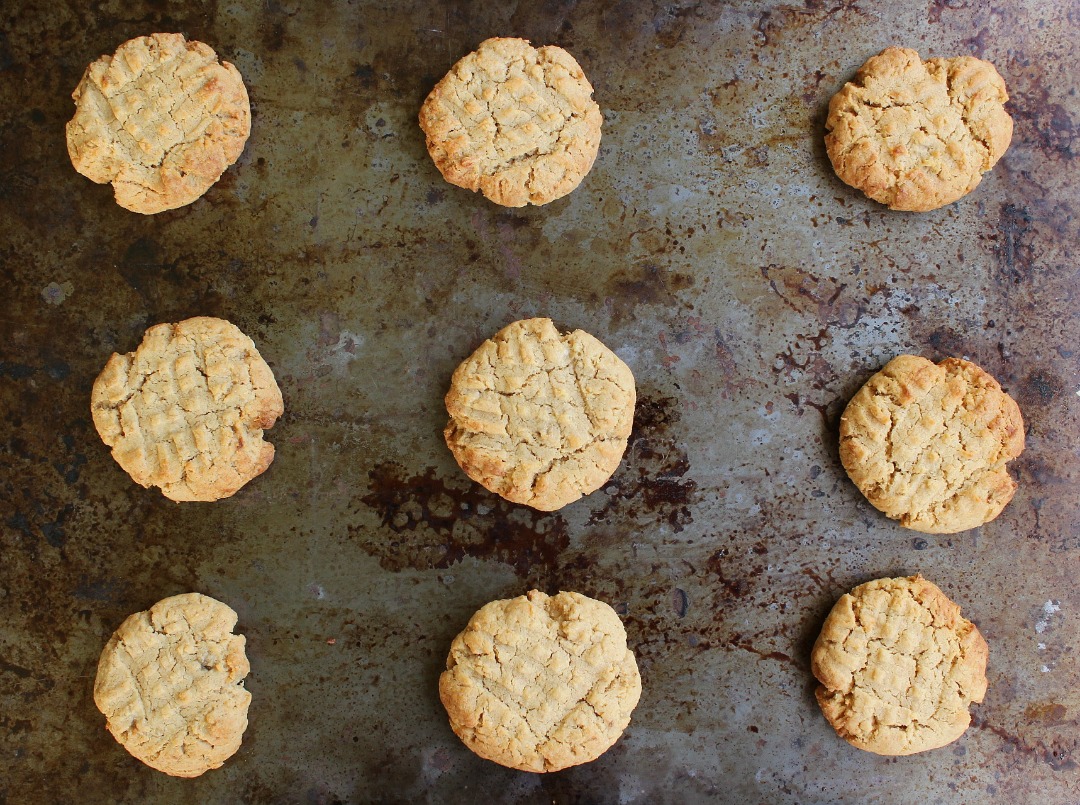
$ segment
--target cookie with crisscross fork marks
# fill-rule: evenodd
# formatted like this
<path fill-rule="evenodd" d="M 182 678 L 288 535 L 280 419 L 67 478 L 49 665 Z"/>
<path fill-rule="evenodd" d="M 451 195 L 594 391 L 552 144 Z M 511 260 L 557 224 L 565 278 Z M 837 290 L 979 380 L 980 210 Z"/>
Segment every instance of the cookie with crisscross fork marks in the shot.
<path fill-rule="evenodd" d="M 641 681 L 633 653 L 627 648 L 625 630 L 617 614 L 609 605 L 577 593 L 561 592 L 551 597 L 533 590 L 526 595 L 488 603 L 471 618 L 465 630 L 454 639 L 440 683 L 440 695 L 455 733 L 477 755 L 512 768 L 536 772 L 554 771 L 593 760 L 613 745 L 627 726 L 641 693 Z"/>
<path fill-rule="evenodd" d="M 435 87 L 425 101 L 418 116 L 431 157 L 447 182 L 484 194 L 490 200 L 508 207 L 547 203 L 570 193 L 590 170 L 598 152 L 602 120 L 600 109 L 591 97 L 593 89 L 576 60 L 568 52 L 556 46 L 533 48 L 526 39 L 494 38 L 483 41 L 475 52 L 463 57 Z"/>
<path fill-rule="evenodd" d="M 70 158 L 77 171 L 98 183 L 112 183 L 117 203 L 130 210 L 148 215 L 188 204 L 201 197 L 240 156 L 249 134 L 251 117 L 247 92 L 239 72 L 229 62 L 219 62 L 216 53 L 206 44 L 186 40 L 181 34 L 157 33 L 123 42 L 112 57 L 103 56 L 89 66 L 73 94 L 77 113 L 67 125 L 67 141 Z"/>
<path fill-rule="evenodd" d="M 271 427 L 283 411 L 283 401 L 272 372 L 249 337 L 228 321 L 198 316 L 175 324 L 162 324 L 149 328 L 136 352 L 113 355 L 93 386 L 91 406 L 95 427 L 121 467 L 140 485 L 160 487 L 165 496 L 177 501 L 210 501 L 230 496 L 271 465 L 275 447 L 262 439 L 263 429 Z"/>
<path fill-rule="evenodd" d="M 828 154 L 838 176 L 873 199 L 897 210 L 929 211 L 951 203 L 972 191 L 1005 152 L 1012 138 L 1013 122 L 1003 106 L 1008 99 L 1005 83 L 991 63 L 969 56 L 921 60 L 917 51 L 893 46 L 866 61 L 853 81 L 846 84 L 830 101 L 825 142 Z"/>
<path fill-rule="evenodd" d="M 1005 464 L 1024 450 L 1024 424 L 1017 404 L 988 373 L 966 360 L 949 358 L 937 364 L 918 356 L 905 355 L 894 358 L 856 393 L 842 414 L 840 426 L 840 459 L 854 483 L 874 506 L 907 528 L 928 533 L 951 533 L 975 528 L 997 517 L 1016 492 L 1017 484 L 1009 475 Z"/>
<path fill-rule="evenodd" d="M 101 655 L 94 688 L 94 700 L 106 718 L 109 731 L 135 757 L 155 769 L 174 776 L 193 777 L 220 766 L 239 749 L 251 696 L 242 684 L 249 671 L 244 636 L 232 634 L 238 615 L 228 606 L 203 594 L 189 593 L 165 598 L 146 611 L 130 615 L 111 637 Z"/>
<path fill-rule="evenodd" d="M 960 615 L 960 609 L 937 586 L 920 577 L 878 579 L 861 585 L 839 599 L 827 618 L 812 651 L 812 671 L 821 684 L 815 693 L 822 711 L 839 735 L 856 747 L 882 755 L 907 755 L 943 746 L 957 739 L 970 724 L 969 704 L 982 701 L 986 690 L 987 644 L 975 626 Z"/>
<path fill-rule="evenodd" d="M 561 336 L 549 319 L 535 318 L 511 323 L 482 345 L 455 370 L 445 401 L 450 417 L 444 436 L 458 463 L 471 478 L 506 499 L 546 511 L 556 510 L 599 488 L 617 469 L 631 432 L 636 394 L 633 375 L 625 363 L 593 336 L 580 330 Z"/>

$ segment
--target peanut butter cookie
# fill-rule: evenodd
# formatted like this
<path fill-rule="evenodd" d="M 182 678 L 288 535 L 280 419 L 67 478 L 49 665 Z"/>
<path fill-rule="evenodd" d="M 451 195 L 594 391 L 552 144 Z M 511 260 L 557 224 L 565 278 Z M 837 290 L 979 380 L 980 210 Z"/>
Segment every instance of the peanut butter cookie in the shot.
<path fill-rule="evenodd" d="M 952 533 L 975 528 L 997 517 L 1016 492 L 1017 485 L 1007 472 L 1006 463 L 1024 450 L 1024 426 L 1018 406 L 990 375 L 969 361 L 951 358 L 937 364 L 918 356 L 902 355 L 893 359 L 861 388 L 846 407 L 840 422 L 840 458 L 851 479 L 874 506 L 907 528 L 928 533 Z"/>
<path fill-rule="evenodd" d="M 626 728 L 641 694 L 641 681 L 633 653 L 627 648 L 625 630 L 617 614 L 609 605 L 576 593 L 561 592 L 553 597 L 533 590 L 524 596 L 488 603 L 473 616 L 465 630 L 454 639 L 440 683 L 440 695 L 455 733 L 477 755 L 509 767 L 531 772 L 549 772 L 592 761 L 612 746 Z"/>
<path fill-rule="evenodd" d="M 482 193 L 490 200 L 509 207 L 546 204 L 571 192 L 590 170 L 598 152 L 602 115 L 592 96 L 593 89 L 573 56 L 557 46 L 534 48 L 525 39 L 495 38 L 482 42 L 477 50 L 461 59 L 430 93 L 420 110 L 419 123 L 426 136 L 429 153 L 445 179 L 452 184 Z"/>
<path fill-rule="evenodd" d="M 238 750 L 247 724 L 247 712 L 252 695 L 242 686 L 249 669 L 244 636 L 232 634 L 238 616 L 229 606 L 196 592 L 165 598 L 146 611 L 130 615 L 111 637 L 101 654 L 94 689 L 95 704 L 106 717 L 108 730 L 136 759 L 171 776 L 194 777 L 221 765 Z"/>
<path fill-rule="evenodd" d="M 922 61 L 916 51 L 892 46 L 867 61 L 851 81 L 831 99 L 827 121 L 826 149 L 839 178 L 873 199 L 897 210 L 929 211 L 951 203 L 972 191 L 1008 148 L 1014 123 L 1002 105 L 1008 100 L 1005 83 L 991 63 L 972 57 L 938 58 Z"/>
<path fill-rule="evenodd" d="M 976 627 L 960 615 L 960 610 L 939 588 L 919 576 L 907 578 L 887 578 L 869 582 L 842 596 L 829 614 L 812 651 L 811 669 L 820 684 L 815 693 L 823 714 L 841 737 L 860 749 L 883 755 L 906 755 L 941 747 L 957 739 L 970 724 L 969 704 L 982 701 L 987 688 L 985 672 L 989 647 Z"/>
<path fill-rule="evenodd" d="M 111 183 L 119 206 L 148 215 L 186 205 L 201 197 L 240 156 L 249 134 L 251 117 L 247 92 L 239 72 L 229 62 L 219 62 L 216 53 L 208 46 L 176 34 L 158 33 L 126 41 L 111 57 L 105 55 L 90 65 L 73 94 L 77 113 L 67 125 L 68 152 L 77 171 L 97 183 Z"/>
<path fill-rule="evenodd" d="M 636 392 L 633 375 L 625 363 L 594 337 L 580 330 L 561 336 L 548 318 L 537 318 L 511 323 L 482 345 L 455 370 L 445 401 L 450 418 L 443 435 L 456 460 L 469 477 L 508 500 L 545 511 L 556 510 L 599 488 L 616 471 L 632 428 Z"/>
<path fill-rule="evenodd" d="M 230 496 L 267 469 L 274 457 L 274 446 L 262 439 L 263 429 L 271 427 L 283 411 L 282 397 L 272 373 L 250 339 L 233 324 L 217 318 L 197 317 L 174 324 L 160 324 L 149 329 L 135 353 L 113 355 L 95 382 L 91 402 L 94 426 L 118 463 L 139 485 L 160 487 L 165 496 L 175 501 L 211 501 Z"/>

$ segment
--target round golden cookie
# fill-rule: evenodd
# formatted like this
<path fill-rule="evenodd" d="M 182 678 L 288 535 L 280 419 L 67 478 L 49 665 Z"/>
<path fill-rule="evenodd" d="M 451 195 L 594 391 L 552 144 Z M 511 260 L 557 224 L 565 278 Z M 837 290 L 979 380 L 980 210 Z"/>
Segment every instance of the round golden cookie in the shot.
<path fill-rule="evenodd" d="M 195 777 L 222 764 L 238 750 L 247 724 L 247 712 L 252 695 L 242 686 L 249 669 L 244 636 L 232 634 L 238 616 L 229 606 L 196 592 L 164 598 L 148 610 L 130 615 L 111 637 L 101 654 L 94 689 L 95 704 L 106 717 L 109 732 L 136 758 L 155 769 L 177 777 Z"/>
<path fill-rule="evenodd" d="M 201 197 L 239 157 L 249 134 L 251 118 L 247 92 L 239 72 L 229 62 L 219 62 L 216 53 L 206 44 L 187 40 L 180 34 L 157 33 L 123 42 L 112 57 L 103 56 L 89 66 L 72 96 L 76 104 L 76 114 L 67 125 L 67 141 L 70 158 L 77 171 L 97 183 L 111 183 L 119 206 L 148 215 L 186 205 Z"/>
<path fill-rule="evenodd" d="M 510 501 L 545 511 L 558 509 L 599 488 L 617 469 L 631 432 L 636 394 L 633 375 L 625 363 L 594 337 L 580 330 L 561 336 L 549 319 L 535 318 L 511 323 L 485 342 L 455 370 L 445 401 L 450 418 L 443 435 L 460 466 L 473 480 Z"/>
<path fill-rule="evenodd" d="M 865 62 L 853 82 L 847 83 L 830 101 L 825 138 L 828 154 L 838 177 L 873 199 L 897 210 L 926 211 L 948 205 L 972 191 L 1008 148 L 1014 123 L 1002 105 L 1008 100 L 1005 83 L 992 64 L 973 57 L 937 58 L 923 62 L 916 51 L 892 46 Z"/>
<path fill-rule="evenodd" d="M 612 746 L 626 728 L 641 694 L 641 681 L 633 653 L 627 648 L 625 630 L 617 614 L 609 605 L 576 593 L 561 592 L 552 597 L 533 590 L 526 595 L 492 602 L 481 608 L 454 640 L 438 687 L 454 733 L 476 754 L 505 766 L 525 771 L 548 772 L 592 761 Z"/>
<path fill-rule="evenodd" d="M 571 192 L 591 169 L 599 148 L 602 115 L 592 96 L 593 89 L 574 57 L 558 46 L 534 48 L 525 39 L 495 38 L 484 41 L 476 51 L 462 58 L 434 88 L 420 109 L 419 122 L 426 136 L 429 153 L 445 179 L 452 184 L 482 193 L 490 200 L 509 207 L 546 204 Z"/>
<path fill-rule="evenodd" d="M 927 533 L 953 533 L 977 527 L 996 518 L 1015 493 L 1017 485 L 1006 470 L 1006 462 L 1020 455 L 1024 448 L 1024 427 L 1019 408 L 992 376 L 968 361 L 949 357 L 937 365 L 919 356 L 903 355 L 893 359 L 855 394 L 842 415 L 840 425 L 840 458 L 850 478 L 873 505 L 905 527 Z"/>
<path fill-rule="evenodd" d="M 283 411 L 283 401 L 272 372 L 249 337 L 228 321 L 200 316 L 175 324 L 159 324 L 147 330 L 136 352 L 113 355 L 94 383 L 91 400 L 93 420 L 97 431 L 121 467 L 142 487 L 159 486 L 166 497 L 178 501 L 211 501 L 230 496 L 268 468 L 274 457 L 274 446 L 262 439 L 263 429 L 271 427 Z"/>
<path fill-rule="evenodd" d="M 960 615 L 960 610 L 938 587 L 917 575 L 909 578 L 886 578 L 869 582 L 842 596 L 829 614 L 812 650 L 811 669 L 820 684 L 815 693 L 822 712 L 839 735 L 857 748 L 883 755 L 908 755 L 944 746 L 960 737 L 970 724 L 969 704 L 982 701 L 987 688 L 986 669 L 989 647 L 976 627 Z"/>

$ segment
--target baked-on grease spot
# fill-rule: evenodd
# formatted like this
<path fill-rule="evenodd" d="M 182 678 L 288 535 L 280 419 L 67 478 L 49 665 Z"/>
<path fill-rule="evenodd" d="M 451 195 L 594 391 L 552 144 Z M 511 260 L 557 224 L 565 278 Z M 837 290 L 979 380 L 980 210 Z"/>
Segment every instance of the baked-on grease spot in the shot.
<path fill-rule="evenodd" d="M 612 309 L 612 322 L 614 327 L 624 320 L 637 318 L 635 311 L 640 304 L 673 306 L 678 304 L 677 293 L 693 286 L 693 277 L 676 272 L 656 263 L 646 262 L 616 270 L 608 278 L 604 287 L 604 304 Z"/>
<path fill-rule="evenodd" d="M 792 310 L 801 314 L 816 314 L 820 323 L 826 327 L 855 328 L 871 303 L 868 294 L 856 299 L 850 299 L 849 284 L 830 276 L 819 276 L 804 268 L 771 264 L 761 269 L 761 275 L 768 283 L 771 290 Z"/>
<path fill-rule="evenodd" d="M 149 238 L 137 238 L 124 252 L 124 256 L 117 265 L 120 276 L 140 294 L 146 294 L 150 285 L 164 279 L 174 285 L 180 285 L 184 280 L 179 271 L 180 260 L 174 260 L 169 264 L 161 257 L 161 245 Z"/>
<path fill-rule="evenodd" d="M 622 465 L 594 497 L 608 497 L 607 501 L 590 515 L 588 524 L 595 525 L 628 517 L 633 520 L 666 523 L 676 534 L 693 521 L 691 507 L 696 496 L 697 482 L 687 476 L 690 466 L 687 454 L 674 430 L 681 417 L 676 398 L 647 393 L 638 398 L 635 410 L 634 423 Z"/>
<path fill-rule="evenodd" d="M 1037 270 L 1033 218 L 1029 209 L 1010 203 L 1002 204 L 1000 220 L 1000 245 L 996 248 L 998 259 L 998 270 L 994 275 L 998 282 L 1007 285 L 1018 285 L 1025 281 L 1032 280 Z"/>
<path fill-rule="evenodd" d="M 1064 387 L 1060 379 L 1054 375 L 1041 372 L 1031 372 L 1022 383 L 1023 394 L 1021 398 L 1024 402 L 1026 407 L 1037 405 L 1046 405 L 1063 393 Z"/>
<path fill-rule="evenodd" d="M 1055 82 L 1049 82 L 1036 77 L 1011 99 L 1010 107 L 1021 134 L 1019 138 L 1027 145 L 1036 147 L 1047 158 L 1056 158 L 1066 161 L 1076 157 L 1077 127 L 1068 107 L 1051 101 L 1050 93 L 1059 89 Z M 1069 96 L 1073 98 L 1073 90 L 1069 90 Z"/>
<path fill-rule="evenodd" d="M 685 617 L 689 608 L 689 598 L 686 592 L 679 588 L 675 588 L 672 592 L 671 600 L 674 613 L 681 618 Z"/>
<path fill-rule="evenodd" d="M 972 715 L 971 726 L 994 734 L 1004 742 L 1006 751 L 1017 751 L 1032 757 L 1039 762 L 1049 765 L 1055 772 L 1072 771 L 1080 767 L 1080 763 L 1073 759 L 1073 755 L 1080 751 L 1080 739 L 1074 738 L 1071 741 L 1062 737 L 1047 744 L 1041 741 L 1031 742 L 1002 728 L 992 724 L 977 715 Z"/>
<path fill-rule="evenodd" d="M 447 485 L 431 467 L 419 475 L 408 475 L 404 467 L 391 462 L 377 464 L 369 473 L 369 491 L 359 499 L 380 517 L 382 528 L 373 530 L 362 526 L 349 527 L 351 538 L 388 570 L 447 568 L 467 557 L 501 562 L 514 568 L 518 576 L 529 581 L 547 582 L 559 564 L 559 556 L 569 545 L 567 525 L 561 515 L 544 513 L 506 501 L 476 484 L 459 487 Z"/>

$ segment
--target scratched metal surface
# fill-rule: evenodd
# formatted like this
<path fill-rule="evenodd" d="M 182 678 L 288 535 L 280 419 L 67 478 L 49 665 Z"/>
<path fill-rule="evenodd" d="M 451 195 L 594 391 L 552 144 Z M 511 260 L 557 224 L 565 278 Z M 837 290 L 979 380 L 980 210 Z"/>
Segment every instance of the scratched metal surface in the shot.
<path fill-rule="evenodd" d="M 121 801 L 146 803 L 529 802 L 1077 802 L 1080 798 L 1078 429 L 1077 212 L 1077 2 L 717 4 L 625 2 L 457 3 L 164 2 L 18 3 L 0 9 L 0 402 L 0 524 L 0 803 Z M 644 694 L 626 736 L 596 763 L 544 777 L 513 772 L 473 757 L 449 731 L 435 685 L 450 640 L 480 604 L 531 588 L 578 590 L 613 603 L 623 616 L 643 673 Z M 598 335 L 632 366 L 641 404 L 628 457 L 605 490 L 554 515 L 508 505 L 467 482 L 441 441 L 442 400 L 452 368 L 485 337 L 514 318 L 543 314 Z M 146 326 L 202 313 L 229 318 L 252 336 L 278 376 L 288 412 L 270 434 L 279 452 L 269 471 L 229 501 L 176 505 L 131 483 L 98 440 L 87 413 L 90 384 L 112 351 L 133 349 Z M 998 521 L 962 536 L 924 537 L 889 523 L 858 496 L 836 459 L 836 425 L 843 403 L 872 372 L 897 352 L 968 356 L 992 372 L 1019 401 L 1028 425 L 1027 452 L 1013 465 L 1021 490 Z M 254 103 L 253 132 L 241 160 L 198 204 L 149 218 L 128 213 L 69 166 L 62 133 L 83 66 L 130 36 L 174 29 L 209 43 L 241 69 Z M 980 626 L 991 646 L 990 690 L 965 737 L 943 750 L 896 760 L 860 753 L 836 738 L 814 705 L 807 653 L 826 611 L 844 590 L 872 577 L 919 571 L 940 584 Z M 971 53 L 991 59 L 1007 78 L 1017 130 L 1009 153 L 969 199 L 927 215 L 893 214 L 842 185 L 830 171 L 821 140 L 826 101 L 868 56 L 895 41 L 938 56 Z M 566 46 L 584 65 L 606 119 L 597 166 L 572 196 L 543 208 L 508 212 L 439 179 L 414 120 L 423 97 L 454 60 L 496 33 Z M 231 603 L 248 641 L 253 701 L 242 750 L 220 770 L 188 782 L 160 775 L 130 758 L 107 733 L 90 695 L 98 653 L 128 613 L 188 589 Z"/>

